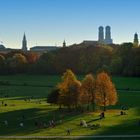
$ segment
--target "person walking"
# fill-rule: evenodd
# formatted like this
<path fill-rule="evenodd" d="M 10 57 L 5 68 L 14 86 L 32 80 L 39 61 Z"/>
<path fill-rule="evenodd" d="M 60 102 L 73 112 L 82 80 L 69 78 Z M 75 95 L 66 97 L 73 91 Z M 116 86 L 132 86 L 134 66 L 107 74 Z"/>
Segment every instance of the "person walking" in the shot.
<path fill-rule="evenodd" d="M 69 127 L 67 130 L 67 135 L 71 135 L 71 129 Z"/>

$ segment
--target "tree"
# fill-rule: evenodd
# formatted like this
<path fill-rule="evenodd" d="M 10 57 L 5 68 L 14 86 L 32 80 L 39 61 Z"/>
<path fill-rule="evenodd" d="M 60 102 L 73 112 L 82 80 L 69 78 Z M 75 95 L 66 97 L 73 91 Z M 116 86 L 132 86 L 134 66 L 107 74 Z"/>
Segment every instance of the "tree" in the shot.
<path fill-rule="evenodd" d="M 39 59 L 40 55 L 36 53 L 30 52 L 26 54 L 26 56 L 28 63 L 32 64 L 33 63 L 34 63 Z"/>
<path fill-rule="evenodd" d="M 122 61 L 121 57 L 114 57 L 112 60 L 110 65 L 111 73 L 116 74 L 121 74 L 122 70 Z"/>
<path fill-rule="evenodd" d="M 3 64 L 5 59 L 5 57 L 4 56 L 0 54 L 0 64 Z"/>
<path fill-rule="evenodd" d="M 84 104 L 88 104 L 88 108 L 89 110 L 89 106 L 91 102 L 93 106 L 93 110 L 95 110 L 95 80 L 93 76 L 91 75 L 93 74 L 88 74 L 88 76 L 87 74 L 85 78 L 82 82 L 81 91 L 81 99 L 80 97 L 82 105 L 84 102 Z"/>
<path fill-rule="evenodd" d="M 72 108 L 70 107 L 75 107 L 75 108 L 79 105 L 80 89 L 81 84 L 80 81 L 77 80 L 74 73 L 70 70 L 68 70 L 63 74 L 62 81 L 62 82 L 57 85 L 59 86 L 57 86 L 60 91 L 59 102 L 59 104 L 61 104 L 68 107 L 70 109 Z"/>
<path fill-rule="evenodd" d="M 27 63 L 26 57 L 23 55 L 19 53 L 18 53 L 14 55 L 13 58 L 13 64 L 16 66 L 21 65 Z"/>
<path fill-rule="evenodd" d="M 59 93 L 59 89 L 55 89 L 51 91 L 49 95 L 48 93 L 47 102 L 53 104 L 58 104 Z"/>
<path fill-rule="evenodd" d="M 16 73 L 25 72 L 26 70 L 25 64 L 27 64 L 27 62 L 26 58 L 23 54 L 17 53 L 15 54 L 14 55 L 12 58 L 7 59 L 8 61 L 9 64 L 10 62 L 10 66 L 14 71 Z"/>
<path fill-rule="evenodd" d="M 0 54 L 0 73 L 4 73 L 5 69 L 5 57 L 4 56 Z"/>
<path fill-rule="evenodd" d="M 103 72 L 101 74 L 100 72 L 97 76 L 96 83 L 96 104 L 100 106 L 103 106 L 104 107 L 104 111 L 106 110 L 106 106 L 113 105 L 115 105 L 116 104 L 118 99 L 117 94 L 115 87 L 112 82 L 110 78 L 107 73 Z"/>

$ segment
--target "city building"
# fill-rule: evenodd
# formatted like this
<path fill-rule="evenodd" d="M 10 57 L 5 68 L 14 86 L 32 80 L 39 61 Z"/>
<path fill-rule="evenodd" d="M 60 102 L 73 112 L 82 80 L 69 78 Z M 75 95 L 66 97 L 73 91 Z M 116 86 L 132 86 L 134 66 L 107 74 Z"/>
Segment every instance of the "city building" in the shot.
<path fill-rule="evenodd" d="M 105 36 L 104 33 L 104 27 L 102 26 L 101 25 L 98 29 L 98 41 L 90 40 L 85 40 L 81 43 L 87 46 L 92 45 L 106 44 L 105 45 L 113 44 L 113 40 L 111 38 L 111 27 L 110 26 L 106 26 L 105 31 Z"/>
<path fill-rule="evenodd" d="M 30 51 L 35 52 L 41 52 L 39 53 L 43 52 L 47 52 L 56 50 L 60 48 L 61 47 L 53 46 L 35 46 L 31 48 L 30 47 Z"/>
<path fill-rule="evenodd" d="M 98 41 L 86 40 L 85 40 L 81 43 L 86 46 L 98 45 L 100 43 Z"/>

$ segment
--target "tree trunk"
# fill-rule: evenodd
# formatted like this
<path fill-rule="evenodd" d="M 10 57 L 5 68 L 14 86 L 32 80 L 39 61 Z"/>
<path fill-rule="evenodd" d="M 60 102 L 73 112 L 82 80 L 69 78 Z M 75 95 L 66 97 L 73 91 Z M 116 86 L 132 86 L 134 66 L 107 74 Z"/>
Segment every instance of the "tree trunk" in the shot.
<path fill-rule="evenodd" d="M 103 111 L 106 111 L 106 106 L 104 105 Z"/>
<path fill-rule="evenodd" d="M 92 108 L 94 112 L 95 110 L 95 103 L 92 103 Z"/>
<path fill-rule="evenodd" d="M 104 111 L 106 111 L 106 97 L 104 92 Z"/>

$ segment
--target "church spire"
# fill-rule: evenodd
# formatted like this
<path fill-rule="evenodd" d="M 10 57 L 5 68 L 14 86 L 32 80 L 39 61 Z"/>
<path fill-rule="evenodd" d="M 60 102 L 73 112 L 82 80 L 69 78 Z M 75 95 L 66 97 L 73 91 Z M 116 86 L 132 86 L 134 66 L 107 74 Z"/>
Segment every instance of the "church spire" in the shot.
<path fill-rule="evenodd" d="M 66 47 L 66 43 L 64 39 L 63 46 L 64 47 Z"/>
<path fill-rule="evenodd" d="M 24 39 L 26 42 L 26 36 L 24 31 L 23 41 Z"/>
<path fill-rule="evenodd" d="M 27 42 L 25 32 L 23 37 L 22 44 L 22 50 L 26 52 L 27 50 Z"/>

